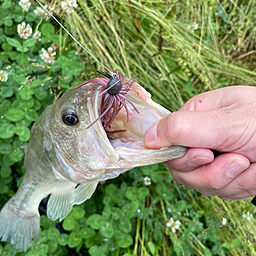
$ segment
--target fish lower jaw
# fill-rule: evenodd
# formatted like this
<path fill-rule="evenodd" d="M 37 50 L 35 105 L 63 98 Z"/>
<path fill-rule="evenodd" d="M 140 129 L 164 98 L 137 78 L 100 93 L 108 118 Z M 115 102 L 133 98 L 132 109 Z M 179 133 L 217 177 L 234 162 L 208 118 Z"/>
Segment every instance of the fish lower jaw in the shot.
<path fill-rule="evenodd" d="M 126 118 L 126 114 L 123 109 L 118 114 L 107 132 L 109 142 L 113 148 L 115 152 L 119 157 L 117 162 L 113 163 L 116 168 L 126 168 L 130 167 L 130 169 L 134 167 L 158 163 L 163 162 L 177 158 L 182 157 L 185 153 L 187 149 L 183 147 L 176 146 L 174 147 L 164 148 L 160 150 L 156 150 L 150 149 L 144 145 L 144 136 L 147 130 L 157 119 L 162 117 L 157 115 L 150 116 L 148 109 L 142 108 L 140 110 L 139 105 L 137 108 L 141 111 L 139 115 L 133 111 L 130 114 L 128 122 Z"/>

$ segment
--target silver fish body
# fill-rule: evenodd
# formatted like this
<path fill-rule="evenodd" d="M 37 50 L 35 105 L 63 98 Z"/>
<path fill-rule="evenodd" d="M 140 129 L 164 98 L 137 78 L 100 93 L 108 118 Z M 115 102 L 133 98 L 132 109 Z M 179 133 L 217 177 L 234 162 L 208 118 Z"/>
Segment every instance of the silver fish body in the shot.
<path fill-rule="evenodd" d="M 0 212 L 0 238 L 4 241 L 10 242 L 17 249 L 25 251 L 31 246 L 32 242 L 37 240 L 39 234 L 40 218 L 38 211 L 39 204 L 43 198 L 51 194 L 47 207 L 47 216 L 53 220 L 65 218 L 72 209 L 73 205 L 80 204 L 91 197 L 95 190 L 99 181 L 115 178 L 121 173 L 138 166 L 142 166 L 162 162 L 184 156 L 186 148 L 178 146 L 157 150 L 147 149 L 142 141 L 146 131 L 155 121 L 171 112 L 151 100 L 150 94 L 135 82 L 131 88 L 137 92 L 128 96 L 140 113 L 135 113 L 133 108 L 128 103 L 129 115 L 129 121 L 127 122 L 125 110 L 120 111 L 111 126 L 111 130 L 126 130 L 126 132 L 116 133 L 109 139 L 100 121 L 97 121 L 94 125 L 87 129 L 90 124 L 98 118 L 99 97 L 95 97 L 92 105 L 89 96 L 84 98 L 87 88 L 73 89 L 67 92 L 55 103 L 47 107 L 43 113 L 32 127 L 30 141 L 25 151 L 25 160 L 24 164 L 26 171 L 24 178 L 17 192 L 6 204 Z M 75 125 L 69 125 L 63 121 L 64 115 L 77 119 Z"/>

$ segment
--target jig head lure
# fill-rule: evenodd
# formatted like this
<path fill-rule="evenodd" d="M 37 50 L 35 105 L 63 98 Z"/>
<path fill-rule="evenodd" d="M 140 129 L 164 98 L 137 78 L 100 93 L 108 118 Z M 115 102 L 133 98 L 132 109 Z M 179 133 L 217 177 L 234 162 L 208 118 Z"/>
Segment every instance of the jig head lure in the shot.
<path fill-rule="evenodd" d="M 120 92 L 122 88 L 122 84 L 120 80 L 117 77 L 115 73 L 112 73 L 112 75 L 105 72 L 96 71 L 99 73 L 108 78 L 109 78 L 109 82 L 107 84 L 108 93 L 111 95 L 116 95 Z"/>
<path fill-rule="evenodd" d="M 104 72 L 96 71 L 104 76 L 103 78 L 95 78 L 82 83 L 75 88 L 78 88 L 84 86 L 88 86 L 88 90 L 85 96 L 90 93 L 91 105 L 95 97 L 97 91 L 101 92 L 99 95 L 100 99 L 99 116 L 96 120 L 87 127 L 87 129 L 94 125 L 100 119 L 104 128 L 107 132 L 119 111 L 124 107 L 126 111 L 127 119 L 127 123 L 129 120 L 129 111 L 127 105 L 128 102 L 138 114 L 139 112 L 135 106 L 126 96 L 129 93 L 133 92 L 138 93 L 131 88 L 134 82 L 135 77 L 131 80 L 126 79 L 122 74 L 118 72 L 114 72 L 114 71 L 110 74 Z"/>

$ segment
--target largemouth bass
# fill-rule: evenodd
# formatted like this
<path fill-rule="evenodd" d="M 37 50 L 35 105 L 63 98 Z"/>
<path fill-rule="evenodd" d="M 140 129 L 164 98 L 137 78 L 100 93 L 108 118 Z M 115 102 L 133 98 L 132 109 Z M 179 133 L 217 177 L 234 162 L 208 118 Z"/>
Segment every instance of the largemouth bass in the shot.
<path fill-rule="evenodd" d="M 132 102 L 133 106 L 129 103 L 119 111 L 111 125 L 111 129 L 106 132 L 99 117 L 99 108 L 100 104 L 99 97 L 100 91 L 96 92 L 92 101 L 89 94 L 85 97 L 88 88 L 72 89 L 64 94 L 59 100 L 47 107 L 32 127 L 30 141 L 25 151 L 25 160 L 24 164 L 26 171 L 24 178 L 17 192 L 6 204 L 0 212 L 0 236 L 3 241 L 10 242 L 17 249 L 25 251 L 36 241 L 39 235 L 40 219 L 38 208 L 42 199 L 51 194 L 47 207 L 47 216 L 53 220 L 63 220 L 72 209 L 73 205 L 80 204 L 91 197 L 97 186 L 98 182 L 114 178 L 133 167 L 153 164 L 181 157 L 185 154 L 186 148 L 179 146 L 175 146 L 158 150 L 147 149 L 143 142 L 145 132 L 155 121 L 170 113 L 167 109 L 152 101 L 150 94 L 138 84 L 134 82 L 131 88 L 132 93 L 127 94 L 127 98 Z M 129 119 L 127 122 L 127 111 L 129 111 Z M 133 108 L 135 107 L 139 114 Z"/>

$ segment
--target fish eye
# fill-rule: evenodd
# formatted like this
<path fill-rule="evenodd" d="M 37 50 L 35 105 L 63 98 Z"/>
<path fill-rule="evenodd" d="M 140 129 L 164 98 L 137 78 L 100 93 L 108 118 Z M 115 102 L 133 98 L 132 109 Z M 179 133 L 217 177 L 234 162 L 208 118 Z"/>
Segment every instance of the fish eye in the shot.
<path fill-rule="evenodd" d="M 62 120 L 65 124 L 69 126 L 73 126 L 77 124 L 79 120 L 78 121 L 78 117 L 76 113 L 73 109 L 67 108 L 69 109 L 64 110 L 62 113 Z"/>

